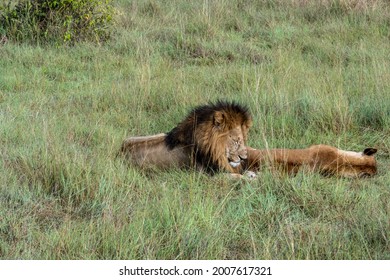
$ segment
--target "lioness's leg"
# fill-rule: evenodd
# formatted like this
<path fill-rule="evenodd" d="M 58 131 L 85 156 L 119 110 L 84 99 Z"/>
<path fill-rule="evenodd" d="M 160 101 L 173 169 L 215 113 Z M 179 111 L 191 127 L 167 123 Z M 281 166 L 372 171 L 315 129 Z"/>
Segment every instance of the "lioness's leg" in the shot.
<path fill-rule="evenodd" d="M 271 170 L 275 170 L 280 172 L 284 172 L 290 175 L 295 175 L 303 163 L 303 159 L 299 157 L 295 156 L 295 151 L 302 154 L 305 150 L 278 149 L 255 149 L 247 146 L 247 154 L 248 156 L 245 162 L 245 169 L 250 171 L 257 172 L 264 166 L 267 166 L 271 168 Z"/>

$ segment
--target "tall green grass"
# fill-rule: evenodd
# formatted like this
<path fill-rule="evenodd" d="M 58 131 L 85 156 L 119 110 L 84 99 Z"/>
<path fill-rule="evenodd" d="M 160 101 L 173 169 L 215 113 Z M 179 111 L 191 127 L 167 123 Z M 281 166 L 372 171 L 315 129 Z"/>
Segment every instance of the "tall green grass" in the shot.
<path fill-rule="evenodd" d="M 0 46 L 0 259 L 390 259 L 389 231 L 390 189 L 389 161 L 390 67 L 388 5 L 383 1 L 323 1 L 321 5 L 305 1 L 173 1 L 117 1 L 116 37 L 101 47 L 86 43 L 64 48 L 7 43 Z M 176 125 L 192 107 L 220 98 L 242 102 L 250 107 L 255 122 L 248 141 L 250 146 L 300 148 L 322 142 L 350 150 L 361 150 L 368 145 L 378 147 L 379 174 L 374 178 L 362 180 L 327 178 L 303 172 L 292 178 L 277 176 L 264 169 L 256 181 L 232 181 L 221 175 L 211 177 L 191 171 L 138 170 L 115 155 L 126 136 L 166 132 Z"/>
<path fill-rule="evenodd" d="M 0 35 L 4 38 L 8 38 L 14 42 L 26 42 L 34 44 L 43 44 L 72 45 L 81 41 L 88 41 L 98 43 L 104 42 L 109 39 L 111 33 L 110 26 L 113 16 L 113 10 L 110 0 L 91 0 L 87 1 L 81 0 L 64 0 L 60 1 L 42 0 L 22 0 L 16 1 L 2 0 L 0 3 Z"/>

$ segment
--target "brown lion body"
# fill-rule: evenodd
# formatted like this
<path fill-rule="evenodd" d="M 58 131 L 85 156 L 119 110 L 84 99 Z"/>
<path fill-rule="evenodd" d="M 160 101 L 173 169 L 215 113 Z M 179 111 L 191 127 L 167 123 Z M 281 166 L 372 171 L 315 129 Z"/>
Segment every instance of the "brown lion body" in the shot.
<path fill-rule="evenodd" d="M 187 166 L 190 165 L 191 159 L 186 152 L 184 147 L 179 147 L 172 149 L 168 149 L 166 143 L 165 144 L 167 134 L 162 133 L 156 135 L 137 137 L 131 137 L 125 140 L 122 145 L 122 151 L 131 161 L 134 165 L 146 168 L 157 167 L 166 169 L 167 168 Z"/>
<path fill-rule="evenodd" d="M 184 120 L 169 132 L 150 136 L 135 137 L 131 137 L 127 139 L 122 143 L 121 152 L 127 156 L 131 162 L 140 167 L 157 167 L 161 168 L 182 167 L 193 167 L 204 170 L 209 173 L 213 174 L 220 171 L 232 173 L 240 173 L 242 170 L 240 162 L 247 157 L 247 151 L 245 143 L 249 129 L 252 124 L 252 120 L 247 108 L 235 103 L 230 103 L 219 101 L 217 103 L 208 105 L 200 106 L 191 111 Z"/>
<path fill-rule="evenodd" d="M 367 148 L 361 153 L 341 150 L 335 147 L 324 145 L 314 145 L 305 149 L 254 149 L 247 146 L 247 152 L 248 156 L 246 162 L 246 168 L 253 171 L 259 171 L 262 166 L 269 166 L 273 169 L 280 170 L 289 174 L 294 175 L 302 168 L 311 171 L 315 171 L 325 175 L 334 175 L 342 177 L 348 177 L 353 178 L 371 176 L 376 174 L 377 170 L 377 164 L 373 155 L 378 151 L 373 148 Z"/>

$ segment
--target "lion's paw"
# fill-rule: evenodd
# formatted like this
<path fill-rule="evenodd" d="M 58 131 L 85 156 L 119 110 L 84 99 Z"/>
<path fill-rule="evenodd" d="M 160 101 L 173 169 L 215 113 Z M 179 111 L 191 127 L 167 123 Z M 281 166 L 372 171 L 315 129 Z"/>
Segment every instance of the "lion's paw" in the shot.
<path fill-rule="evenodd" d="M 257 176 L 255 172 L 251 171 L 246 171 L 244 174 L 244 176 L 250 179 L 255 179 Z"/>

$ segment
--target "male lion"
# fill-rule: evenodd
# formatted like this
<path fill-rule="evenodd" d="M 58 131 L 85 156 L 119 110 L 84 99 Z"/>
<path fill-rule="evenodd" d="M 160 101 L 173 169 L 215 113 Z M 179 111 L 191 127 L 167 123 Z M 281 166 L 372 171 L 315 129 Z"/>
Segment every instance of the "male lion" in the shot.
<path fill-rule="evenodd" d="M 324 175 L 333 175 L 352 178 L 365 177 L 375 175 L 377 171 L 377 164 L 373 155 L 377 152 L 377 149 L 371 148 L 366 148 L 362 153 L 341 150 L 335 147 L 324 145 L 314 145 L 304 149 L 266 149 L 260 150 L 247 147 L 247 158 L 245 161 L 245 167 L 250 170 L 257 171 L 264 165 L 268 165 L 272 168 L 279 169 L 294 176 L 302 166 L 310 171 L 317 171 Z"/>
<path fill-rule="evenodd" d="M 234 102 L 217 101 L 216 103 L 197 107 L 190 112 L 185 119 L 169 132 L 150 136 L 131 137 L 123 141 L 121 148 L 121 152 L 134 164 L 141 167 L 152 167 L 154 166 L 162 168 L 177 167 L 192 167 L 203 170 L 211 174 L 221 171 L 237 174 L 242 173 L 241 161 L 247 157 L 247 152 L 245 144 L 248 132 L 252 124 L 252 118 L 247 108 Z"/>

